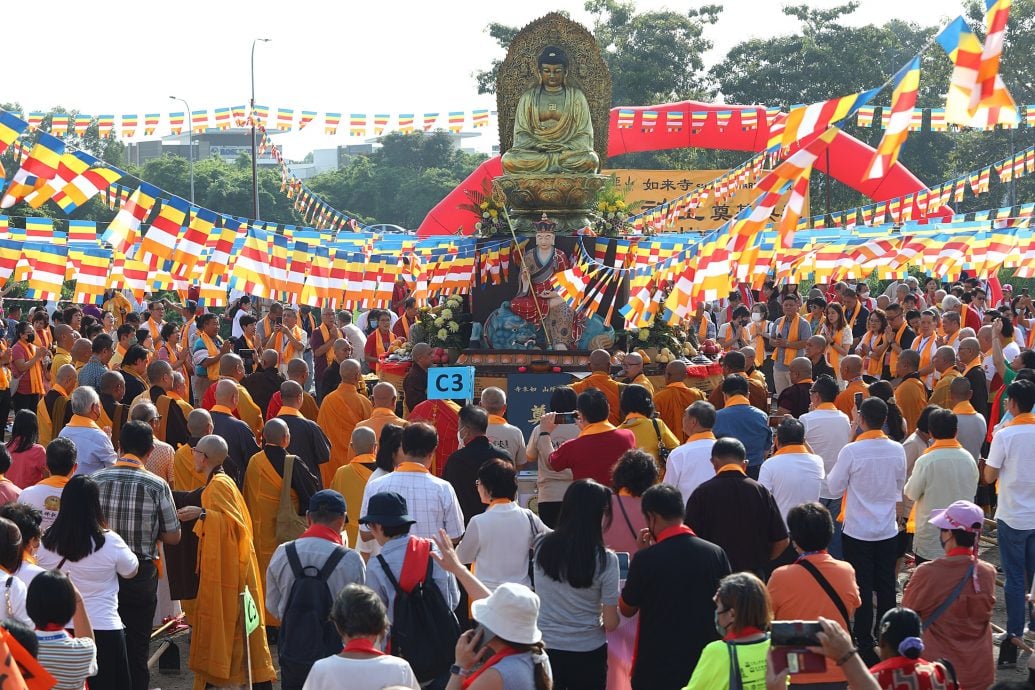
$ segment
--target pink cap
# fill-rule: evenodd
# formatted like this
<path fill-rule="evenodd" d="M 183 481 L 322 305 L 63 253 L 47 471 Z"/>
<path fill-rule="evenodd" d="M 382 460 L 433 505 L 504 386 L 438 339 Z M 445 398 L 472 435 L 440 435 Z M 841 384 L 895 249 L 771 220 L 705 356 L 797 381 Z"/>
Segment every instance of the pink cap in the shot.
<path fill-rule="evenodd" d="M 969 501 L 961 500 L 953 503 L 943 510 L 933 510 L 928 523 L 943 529 L 950 530 L 961 529 L 969 532 L 980 533 L 984 518 L 984 512 L 980 507 Z"/>

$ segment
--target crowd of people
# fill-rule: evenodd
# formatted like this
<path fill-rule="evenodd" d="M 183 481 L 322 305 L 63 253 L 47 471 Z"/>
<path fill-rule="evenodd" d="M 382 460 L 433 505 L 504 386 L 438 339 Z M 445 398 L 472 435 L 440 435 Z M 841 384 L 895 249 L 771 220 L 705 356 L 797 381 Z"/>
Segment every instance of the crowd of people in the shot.
<path fill-rule="evenodd" d="M 238 299 L 221 315 L 158 299 L 137 312 L 123 295 L 109 292 L 103 306 L 9 309 L 0 326 L 0 420 L 13 415 L 0 455 L 0 565 L 6 573 L 4 626 L 55 679 L 57 688 L 150 688 L 149 641 L 155 625 L 182 616 L 191 629 L 188 664 L 197 689 L 242 685 L 300 690 L 407 688 L 506 690 L 810 688 L 990 688 L 997 666 L 991 622 L 997 569 L 979 558 L 978 547 L 994 531 L 1002 568 L 1007 618 L 998 663 L 1013 664 L 1035 634 L 1025 606 L 1035 566 L 1035 475 L 1023 466 L 1035 442 L 1035 308 L 1027 295 L 995 294 L 978 279 L 949 284 L 908 278 L 872 298 L 867 283 L 745 290 L 697 311 L 687 330 L 720 345 L 723 377 L 714 387 L 690 385 L 686 361 L 671 361 L 653 381 L 634 352 L 615 376 L 609 351 L 591 352 L 587 377 L 552 391 L 547 410 L 527 437 L 508 420 L 506 391 L 485 387 L 476 404 L 427 398 L 432 347 L 414 341 L 411 366 L 402 383 L 373 377 L 394 338 L 419 338 L 413 299 L 361 315 Z M 519 505 L 517 471 L 536 469 L 535 505 Z M 244 633 L 245 592 L 259 604 L 260 628 Z"/>

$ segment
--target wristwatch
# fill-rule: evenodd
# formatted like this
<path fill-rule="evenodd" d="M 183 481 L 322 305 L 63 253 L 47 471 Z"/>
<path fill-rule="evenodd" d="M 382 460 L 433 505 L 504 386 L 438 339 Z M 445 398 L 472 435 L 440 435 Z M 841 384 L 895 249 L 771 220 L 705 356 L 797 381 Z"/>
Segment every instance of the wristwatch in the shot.
<path fill-rule="evenodd" d="M 461 677 L 465 677 L 469 674 L 467 671 L 458 665 L 455 664 L 450 667 L 450 674 L 455 675 Z"/>
<path fill-rule="evenodd" d="M 207 511 L 203 508 L 202 509 L 198 519 L 203 521 L 206 519 L 207 515 Z"/>

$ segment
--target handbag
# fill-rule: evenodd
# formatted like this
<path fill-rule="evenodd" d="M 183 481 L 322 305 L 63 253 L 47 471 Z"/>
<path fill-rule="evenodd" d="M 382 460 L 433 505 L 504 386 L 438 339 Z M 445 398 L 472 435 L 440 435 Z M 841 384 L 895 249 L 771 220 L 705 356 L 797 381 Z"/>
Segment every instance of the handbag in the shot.
<path fill-rule="evenodd" d="M 923 621 L 922 630 L 926 631 L 944 614 L 959 597 L 967 582 L 973 576 L 976 565 L 976 562 L 971 562 L 970 566 L 961 580 L 950 593 L 946 599 Z"/>
<path fill-rule="evenodd" d="M 656 419 L 652 418 L 651 421 L 657 437 L 658 445 L 657 453 L 659 462 L 664 466 L 671 451 L 664 444 L 658 423 Z"/>
<path fill-rule="evenodd" d="M 306 519 L 298 515 L 291 501 L 291 482 L 294 463 L 300 459 L 295 456 L 286 454 L 284 464 L 284 469 L 275 526 L 275 537 L 278 545 L 298 538 L 308 527 Z"/>

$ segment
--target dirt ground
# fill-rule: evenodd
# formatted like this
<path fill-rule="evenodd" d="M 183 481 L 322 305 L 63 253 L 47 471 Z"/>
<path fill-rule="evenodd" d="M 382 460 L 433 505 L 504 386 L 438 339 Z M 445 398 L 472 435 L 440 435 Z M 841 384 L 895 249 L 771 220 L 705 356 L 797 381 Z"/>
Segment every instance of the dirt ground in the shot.
<path fill-rule="evenodd" d="M 187 668 L 189 649 L 189 633 L 182 633 L 173 639 L 180 652 L 180 671 L 158 671 L 157 664 L 152 670 L 152 687 L 161 690 L 191 690 L 193 683 L 193 676 Z M 998 669 L 997 680 L 1026 680 L 1028 674 L 1027 665 L 1030 654 L 1021 653 L 1017 664 L 1013 667 Z M 993 623 L 1001 628 L 1005 626 L 1006 615 L 1002 587 L 997 587 L 995 608 L 993 616 Z M 995 565 L 999 564 L 998 550 L 994 545 L 983 543 L 981 553 L 983 559 Z M 273 647 L 274 664 L 276 665 L 276 651 Z M 152 654 L 157 648 L 157 644 L 152 644 Z M 279 682 L 273 686 L 279 689 Z M 994 539 L 994 533 L 990 536 Z"/>

